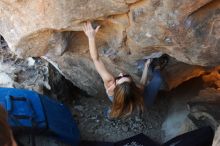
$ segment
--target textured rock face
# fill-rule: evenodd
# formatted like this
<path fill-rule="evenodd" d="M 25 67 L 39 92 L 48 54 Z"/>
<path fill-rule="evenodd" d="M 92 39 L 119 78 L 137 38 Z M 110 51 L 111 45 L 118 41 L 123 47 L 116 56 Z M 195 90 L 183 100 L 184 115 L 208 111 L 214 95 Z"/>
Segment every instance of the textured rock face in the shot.
<path fill-rule="evenodd" d="M 161 50 L 180 60 L 191 64 L 208 65 L 214 65 L 219 64 L 219 59 L 217 59 L 219 54 L 218 50 L 220 46 L 219 41 L 219 28 L 220 30 L 219 21 L 219 16 L 220 2 L 216 0 L 211 1 L 209 0 L 200 0 L 192 1 L 188 0 L 180 1 L 165 0 L 163 1 L 153 0 L 151 1 L 144 1 L 138 4 L 131 7 L 130 15 L 131 25 L 129 26 L 128 33 L 129 46 L 136 47 L 137 49 L 149 47 L 153 47 Z"/>
<path fill-rule="evenodd" d="M 89 56 L 87 40 L 81 29 L 82 23 L 87 20 L 94 20 L 96 24 L 101 25 L 101 29 L 97 35 L 97 45 L 102 58 L 114 75 L 123 71 L 130 73 L 136 81 L 139 79 L 140 75 L 136 68 L 135 61 L 152 52 L 159 50 L 170 55 L 180 61 L 190 64 L 196 65 L 215 66 L 220 63 L 220 36 L 220 4 L 219 0 L 185 0 L 181 1 L 169 0 L 93 0 L 64 0 L 60 1 L 56 0 L 38 0 L 34 1 L 18 0 L 0 0 L 0 33 L 5 39 L 9 45 L 10 49 L 22 57 L 33 56 L 43 56 L 60 70 L 66 78 L 70 79 L 75 85 L 93 95 L 104 95 L 103 85 L 93 66 Z M 179 83 L 171 83 L 175 85 Z M 192 76 L 198 76 L 197 74 Z"/>
<path fill-rule="evenodd" d="M 105 17 L 109 15 L 124 13 L 128 11 L 128 7 L 123 0 L 116 0 L 118 1 L 110 0 L 106 1 L 98 0 L 89 0 L 91 1 L 83 0 L 66 0 L 62 1 L 56 0 L 55 1 L 51 0 L 46 1 L 42 0 L 33 1 L 17 0 L 1 0 L 0 3 L 1 7 L 1 11 L 0 22 L 1 28 L 0 32 L 5 38 L 9 45 L 9 47 L 19 54 L 24 56 L 25 55 L 41 55 L 45 54 L 53 43 L 53 40 L 57 38 L 58 32 L 73 31 L 79 30 L 79 23 L 85 20 L 92 19 L 96 19 L 101 17 Z"/>

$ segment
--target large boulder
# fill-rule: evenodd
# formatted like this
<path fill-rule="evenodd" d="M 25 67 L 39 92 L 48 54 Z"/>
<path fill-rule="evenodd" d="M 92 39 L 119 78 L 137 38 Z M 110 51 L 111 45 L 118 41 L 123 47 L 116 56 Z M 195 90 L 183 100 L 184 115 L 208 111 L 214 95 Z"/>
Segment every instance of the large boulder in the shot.
<path fill-rule="evenodd" d="M 54 65 L 65 77 L 73 82 L 76 86 L 90 94 L 96 96 L 102 96 L 105 94 L 102 82 L 93 65 L 89 55 L 87 39 L 82 31 L 82 23 L 88 20 L 93 20 L 95 25 L 101 25 L 101 28 L 97 35 L 97 46 L 101 56 L 110 71 L 115 75 L 122 71 L 130 73 L 137 82 L 140 78 L 140 74 L 137 70 L 136 61 L 146 55 L 159 50 L 170 55 L 180 61 L 189 64 L 207 66 L 215 66 L 219 64 L 220 60 L 219 42 L 220 30 L 220 2 L 217 0 L 186 0 L 182 1 L 168 0 L 104 0 L 64 0 L 60 1 L 56 0 L 38 0 L 34 1 L 18 0 L 0 0 L 0 33 L 6 40 L 11 50 L 21 57 L 38 56 L 42 56 Z M 176 86 L 182 82 L 189 79 L 189 77 L 185 77 L 186 74 L 191 74 L 189 70 L 193 70 L 197 69 L 198 73 L 193 72 L 190 77 L 196 77 L 203 72 L 198 66 L 190 67 L 183 79 L 171 84 L 171 88 Z M 176 79 L 168 79 L 173 81 Z"/>

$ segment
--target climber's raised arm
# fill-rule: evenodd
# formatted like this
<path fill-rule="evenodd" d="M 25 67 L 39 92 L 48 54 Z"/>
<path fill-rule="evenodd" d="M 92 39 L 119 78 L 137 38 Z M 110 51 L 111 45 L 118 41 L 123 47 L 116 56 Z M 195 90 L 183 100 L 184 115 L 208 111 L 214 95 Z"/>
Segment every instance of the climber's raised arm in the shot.
<path fill-rule="evenodd" d="M 101 26 L 96 27 L 96 29 L 93 29 L 92 24 L 91 26 L 91 22 L 86 22 L 83 27 L 83 29 L 85 33 L 88 38 L 89 44 L 89 49 L 91 57 L 94 63 L 96 69 L 99 74 L 104 82 L 105 87 L 107 87 L 107 88 L 112 85 L 113 82 L 114 84 L 114 78 L 113 76 L 106 68 L 99 56 L 98 51 L 96 47 L 95 38 L 95 36 L 98 31 L 100 27 Z"/>
<path fill-rule="evenodd" d="M 149 66 L 151 62 L 151 59 L 148 59 L 145 63 L 144 68 L 140 82 L 141 87 L 139 87 L 143 89 L 146 84 L 146 83 L 148 79 L 148 72 Z"/>

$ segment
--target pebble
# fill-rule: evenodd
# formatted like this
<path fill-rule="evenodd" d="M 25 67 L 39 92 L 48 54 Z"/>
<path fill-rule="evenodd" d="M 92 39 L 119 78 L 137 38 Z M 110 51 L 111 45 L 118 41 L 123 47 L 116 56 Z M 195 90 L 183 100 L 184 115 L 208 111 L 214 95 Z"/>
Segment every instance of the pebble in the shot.
<path fill-rule="evenodd" d="M 149 124 L 146 126 L 150 129 L 152 129 L 154 127 L 150 124 Z"/>
<path fill-rule="evenodd" d="M 170 44 L 172 44 L 172 38 L 171 37 L 167 37 L 164 39 L 165 43 Z"/>
<path fill-rule="evenodd" d="M 91 117 L 92 120 L 96 120 L 97 118 L 97 116 L 95 116 Z"/>
<path fill-rule="evenodd" d="M 133 127 L 137 128 L 140 127 L 140 124 L 136 123 L 132 125 L 134 126 Z"/>
<path fill-rule="evenodd" d="M 136 122 L 140 122 L 142 120 L 140 118 L 136 116 L 135 119 Z"/>
<path fill-rule="evenodd" d="M 79 111 L 83 111 L 84 109 L 85 108 L 81 105 L 76 105 L 74 108 Z"/>
<path fill-rule="evenodd" d="M 126 132 L 128 131 L 128 127 L 124 125 L 123 124 L 122 129 L 125 133 Z"/>

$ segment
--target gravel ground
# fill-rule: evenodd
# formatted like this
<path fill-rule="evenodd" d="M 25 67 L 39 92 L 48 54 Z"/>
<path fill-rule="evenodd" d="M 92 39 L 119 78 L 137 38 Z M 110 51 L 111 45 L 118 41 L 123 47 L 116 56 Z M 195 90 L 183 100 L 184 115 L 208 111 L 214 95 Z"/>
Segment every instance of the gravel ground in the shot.
<path fill-rule="evenodd" d="M 147 109 L 143 114 L 139 114 L 138 112 L 134 112 L 130 117 L 114 120 L 110 120 L 104 116 L 103 112 L 105 108 L 109 107 L 112 104 L 108 101 L 107 97 L 92 98 L 80 97 L 74 104 L 72 108 L 72 112 L 78 124 L 81 134 L 82 140 L 90 140 L 114 142 L 133 136 L 140 133 L 143 133 L 147 135 L 151 138 L 156 141 L 161 142 L 161 137 L 163 136 L 163 132 L 161 131 L 161 127 L 164 120 L 167 114 L 169 100 L 165 97 L 159 97 L 156 104 L 152 107 Z"/>

